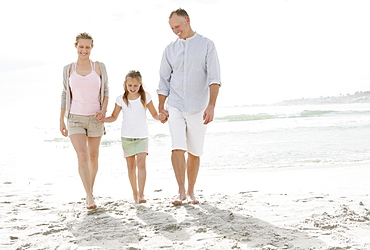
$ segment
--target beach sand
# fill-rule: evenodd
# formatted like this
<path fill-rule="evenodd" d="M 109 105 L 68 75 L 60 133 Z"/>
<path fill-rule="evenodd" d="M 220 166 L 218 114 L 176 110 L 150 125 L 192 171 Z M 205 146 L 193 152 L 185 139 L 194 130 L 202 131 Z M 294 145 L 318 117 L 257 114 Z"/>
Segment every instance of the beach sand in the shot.
<path fill-rule="evenodd" d="M 0 249 L 197 249 L 370 249 L 370 169 L 367 165 L 327 166 L 308 168 L 280 168 L 232 170 L 200 170 L 196 190 L 200 201 L 199 205 L 184 204 L 180 206 L 173 206 L 171 202 L 177 190 L 174 175 L 168 165 L 164 171 L 155 171 L 148 167 L 148 176 L 146 190 L 147 203 L 138 205 L 132 202 L 128 180 L 123 159 L 119 166 L 113 167 L 108 156 L 102 158 L 95 189 L 97 209 L 89 211 L 84 208 L 83 190 L 76 167 L 65 167 L 66 159 L 73 165 L 75 160 L 72 150 L 68 150 L 61 156 L 59 151 L 20 174 L 17 169 L 5 171 L 1 174 L 0 192 Z M 47 161 L 53 159 L 56 163 L 52 168 L 47 166 Z"/>

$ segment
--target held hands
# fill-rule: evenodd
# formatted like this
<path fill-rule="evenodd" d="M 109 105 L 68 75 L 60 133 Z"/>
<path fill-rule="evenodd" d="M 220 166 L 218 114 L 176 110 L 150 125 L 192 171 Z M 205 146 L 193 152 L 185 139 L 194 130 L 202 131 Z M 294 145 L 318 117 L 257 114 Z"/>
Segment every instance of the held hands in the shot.
<path fill-rule="evenodd" d="M 95 116 L 99 123 L 104 123 L 105 121 L 105 112 L 100 111 L 96 113 Z"/>
<path fill-rule="evenodd" d="M 60 123 L 60 131 L 63 136 L 66 137 L 68 136 L 68 131 L 65 124 L 64 120 L 61 120 Z M 105 113 L 104 113 L 100 111 L 95 114 L 95 116 L 97 119 L 99 123 L 104 123 L 105 119 Z"/>
<path fill-rule="evenodd" d="M 213 105 L 208 105 L 204 112 L 203 116 L 203 120 L 205 125 L 213 121 L 214 117 L 214 112 L 215 106 Z M 164 123 L 168 121 L 168 117 L 169 117 L 168 111 L 163 109 L 159 114 L 159 121 L 160 119 L 161 123 Z"/>
<path fill-rule="evenodd" d="M 168 111 L 163 109 L 159 114 L 159 121 L 160 119 L 161 123 L 164 123 L 168 121 L 168 117 L 169 117 Z"/>

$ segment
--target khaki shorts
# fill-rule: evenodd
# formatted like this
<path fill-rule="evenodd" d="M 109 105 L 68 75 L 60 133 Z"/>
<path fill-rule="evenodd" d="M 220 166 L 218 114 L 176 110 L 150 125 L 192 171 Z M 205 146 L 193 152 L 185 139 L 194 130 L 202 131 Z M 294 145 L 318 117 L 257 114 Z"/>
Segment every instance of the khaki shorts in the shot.
<path fill-rule="evenodd" d="M 86 116 L 81 115 L 69 114 L 67 122 L 68 135 L 79 134 L 84 134 L 89 137 L 100 137 L 104 135 L 105 133 L 105 128 L 103 123 L 99 123 L 97 119 L 96 119 L 94 115 Z"/>

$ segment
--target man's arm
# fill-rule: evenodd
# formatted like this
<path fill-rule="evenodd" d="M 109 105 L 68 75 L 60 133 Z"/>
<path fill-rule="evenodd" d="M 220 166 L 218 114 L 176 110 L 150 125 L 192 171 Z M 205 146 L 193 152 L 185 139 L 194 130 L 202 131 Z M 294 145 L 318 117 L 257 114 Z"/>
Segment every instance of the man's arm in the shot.
<path fill-rule="evenodd" d="M 159 94 L 158 93 L 158 98 L 159 102 L 158 107 L 158 111 L 160 114 L 164 114 L 166 117 L 167 118 L 160 121 L 163 123 L 165 123 L 168 119 L 168 111 L 164 109 L 166 98 L 167 100 L 167 96 Z"/>
<path fill-rule="evenodd" d="M 219 91 L 220 85 L 218 84 L 211 84 L 209 88 L 210 88 L 210 93 L 209 102 L 207 107 L 204 112 L 203 116 L 204 124 L 207 124 L 214 120 L 214 111 Z"/>

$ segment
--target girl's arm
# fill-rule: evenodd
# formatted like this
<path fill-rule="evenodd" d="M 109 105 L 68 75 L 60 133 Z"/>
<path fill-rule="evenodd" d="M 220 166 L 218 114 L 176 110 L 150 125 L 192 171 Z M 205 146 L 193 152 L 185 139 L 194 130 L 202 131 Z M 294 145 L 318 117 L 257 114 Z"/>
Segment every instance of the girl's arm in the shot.
<path fill-rule="evenodd" d="M 147 107 L 151 114 L 154 119 L 159 120 L 163 120 L 167 117 L 162 113 L 158 114 L 158 113 L 154 106 L 152 101 L 150 101 L 147 105 Z"/>
<path fill-rule="evenodd" d="M 117 119 L 122 108 L 123 107 L 118 106 L 120 105 L 115 104 L 115 107 L 111 115 L 111 116 L 105 118 L 104 121 L 104 122 L 108 122 L 108 123 L 116 121 L 116 119 Z"/>

